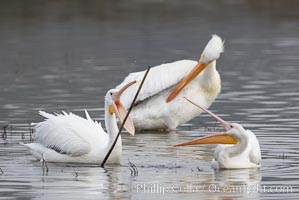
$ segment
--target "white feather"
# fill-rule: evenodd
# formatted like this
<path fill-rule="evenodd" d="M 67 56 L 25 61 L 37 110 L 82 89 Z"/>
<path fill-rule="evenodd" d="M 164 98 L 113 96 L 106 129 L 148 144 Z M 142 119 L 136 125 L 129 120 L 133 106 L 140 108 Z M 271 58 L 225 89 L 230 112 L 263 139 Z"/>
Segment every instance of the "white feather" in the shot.
<path fill-rule="evenodd" d="M 201 60 L 203 63 L 207 63 L 213 61 L 213 60 L 217 60 L 220 56 L 220 55 L 224 50 L 224 43 L 222 39 L 217 35 L 212 35 L 212 39 L 209 41 L 204 50 L 202 56 Z"/>
<path fill-rule="evenodd" d="M 223 168 L 237 169 L 238 168 L 256 168 L 260 167 L 261 163 L 261 155 L 259 143 L 254 133 L 249 130 L 243 129 L 241 125 L 234 123 L 235 128 L 230 130 L 235 130 L 234 137 L 238 136 L 239 143 L 232 145 L 222 144 L 217 146 L 215 150 L 214 157 L 212 163 L 212 167 L 216 169 Z M 237 155 L 230 156 L 230 154 L 235 154 Z M 227 132 L 231 135 L 230 131 Z"/>
<path fill-rule="evenodd" d="M 163 64 L 153 67 L 151 69 L 146 79 L 138 97 L 136 103 L 137 103 L 157 94 L 166 89 L 171 87 L 175 85 L 187 75 L 197 63 L 196 61 L 188 60 L 182 60 L 174 62 Z M 116 87 L 117 89 L 121 88 L 128 83 L 137 79 L 137 83 L 132 86 L 125 91 L 121 96 L 121 100 L 125 106 L 125 107 L 129 107 L 135 95 L 143 77 L 146 71 L 142 71 L 140 72 L 130 73 L 121 84 Z"/>
<path fill-rule="evenodd" d="M 54 115 L 47 113 L 43 111 L 40 111 L 39 114 L 47 119 L 44 121 L 36 124 L 35 127 L 34 139 L 41 145 L 47 148 L 52 149 L 60 153 L 65 154 L 72 156 L 80 156 L 89 153 L 91 149 L 94 144 L 94 140 L 107 140 L 107 135 L 103 130 L 100 123 L 94 122 L 85 110 L 87 118 L 88 119 L 84 119 L 79 116 L 75 115 L 72 113 L 61 112 L 64 114 L 58 114 Z"/>

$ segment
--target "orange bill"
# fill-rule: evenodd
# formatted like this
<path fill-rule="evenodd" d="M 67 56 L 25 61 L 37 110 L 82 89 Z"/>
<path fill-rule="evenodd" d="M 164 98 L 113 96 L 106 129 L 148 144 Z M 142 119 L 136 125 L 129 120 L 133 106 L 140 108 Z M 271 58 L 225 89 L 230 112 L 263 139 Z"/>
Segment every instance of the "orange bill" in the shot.
<path fill-rule="evenodd" d="M 174 99 L 183 89 L 188 83 L 189 83 L 199 74 L 211 63 L 202 63 L 200 60 L 195 67 L 192 70 L 184 79 L 180 81 L 171 93 L 166 100 L 167 104 L 168 103 Z"/>
<path fill-rule="evenodd" d="M 127 110 L 122 104 L 120 101 L 116 101 L 118 102 L 113 103 L 113 106 L 115 110 L 115 112 L 119 119 L 122 124 L 128 111 Z M 128 117 L 124 125 L 124 127 L 128 132 L 129 134 L 134 135 L 135 133 L 134 123 L 133 122 L 131 118 L 129 117 Z"/>
<path fill-rule="evenodd" d="M 122 93 L 126 90 L 131 86 L 137 82 L 136 80 L 128 83 L 120 89 L 116 95 L 117 95 L 116 98 L 116 100 L 119 100 Z"/>
<path fill-rule="evenodd" d="M 113 107 L 121 123 L 123 123 L 124 120 L 126 115 L 128 112 L 126 108 L 123 105 L 120 100 L 120 97 L 122 93 L 132 85 L 136 83 L 136 81 L 134 81 L 127 84 L 123 87 L 120 90 L 116 95 L 115 103 L 114 101 L 113 103 Z M 134 125 L 132 120 L 129 115 L 124 125 L 124 128 L 132 135 L 136 134 L 135 133 L 135 130 Z"/>
<path fill-rule="evenodd" d="M 210 135 L 197 139 L 187 142 L 175 145 L 175 147 L 180 146 L 196 145 L 199 144 L 235 144 L 237 143 L 237 139 L 229 135 L 225 132 L 220 132 L 222 133 L 217 133 Z"/>

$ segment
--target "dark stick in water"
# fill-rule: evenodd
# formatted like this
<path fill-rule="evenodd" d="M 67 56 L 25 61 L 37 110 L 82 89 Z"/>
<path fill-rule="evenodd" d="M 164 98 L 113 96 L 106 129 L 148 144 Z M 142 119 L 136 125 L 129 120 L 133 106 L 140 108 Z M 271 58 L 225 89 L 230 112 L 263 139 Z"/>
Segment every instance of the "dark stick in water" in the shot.
<path fill-rule="evenodd" d="M 118 133 L 112 145 L 104 159 L 101 165 L 101 167 L 104 167 L 105 164 L 114 148 L 119 137 L 125 123 L 132 109 L 139 94 L 145 80 L 151 67 L 149 66 L 147 69 L 140 85 L 133 100 L 129 109 L 125 117 L 123 122 L 122 123 Z"/>

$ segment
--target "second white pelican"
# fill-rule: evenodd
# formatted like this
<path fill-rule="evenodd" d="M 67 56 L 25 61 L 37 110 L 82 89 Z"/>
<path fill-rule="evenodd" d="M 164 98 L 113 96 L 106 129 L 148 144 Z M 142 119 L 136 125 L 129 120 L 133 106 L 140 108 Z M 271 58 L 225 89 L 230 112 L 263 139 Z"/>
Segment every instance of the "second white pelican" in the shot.
<path fill-rule="evenodd" d="M 204 50 L 199 61 L 187 60 L 182 60 L 170 63 L 152 67 L 147 79 L 145 81 L 142 89 L 131 114 L 135 127 L 135 128 L 144 130 L 151 129 L 169 129 L 174 130 L 177 126 L 190 120 L 199 115 L 202 111 L 194 108 L 187 102 L 183 98 L 178 98 L 186 95 L 193 98 L 197 103 L 206 107 L 209 107 L 218 95 L 221 89 L 221 83 L 220 76 L 216 68 L 216 61 L 220 56 L 223 51 L 223 41 L 219 36 L 213 35 L 211 40 L 209 41 Z M 121 84 L 116 87 L 120 88 L 132 80 L 138 80 L 139 82 L 127 90 L 122 94 L 121 99 L 127 109 L 128 108 L 135 94 L 144 75 L 145 71 L 138 72 L 129 74 Z"/>
<path fill-rule="evenodd" d="M 100 123 L 93 121 L 85 109 L 86 119 L 71 113 L 67 114 L 67 113 L 53 115 L 42 111 L 40 113 L 46 120 L 35 125 L 34 139 L 38 142 L 27 144 L 21 144 L 29 149 L 36 158 L 41 160 L 43 159 L 48 162 L 78 163 L 101 164 L 103 160 L 115 139 L 118 132 L 117 123 L 115 113 L 122 122 L 127 112 L 119 99 L 121 94 L 135 82 L 130 82 L 120 89 L 112 89 L 108 91 L 105 97 L 105 124 L 108 134 L 103 129 Z M 122 150 L 122 146 L 121 135 L 120 135 L 114 149 L 107 162 L 110 164 L 119 164 L 121 160 Z M 135 131 L 133 123 L 129 117 L 124 126 L 130 134 L 134 135 Z"/>
<path fill-rule="evenodd" d="M 218 116 L 206 109 L 185 98 L 190 102 L 208 113 L 212 116 L 218 121 L 225 127 L 227 131 L 221 133 L 217 133 L 207 136 L 188 142 L 176 145 L 174 146 L 183 146 L 201 144 L 219 144 L 216 148 L 213 161 L 212 162 L 212 168 L 217 169 L 229 169 L 252 168 L 259 168 L 261 164 L 261 155 L 259 143 L 254 133 L 249 130 L 245 130 L 240 124 L 235 123 L 229 124 L 231 123 L 225 121 Z"/>

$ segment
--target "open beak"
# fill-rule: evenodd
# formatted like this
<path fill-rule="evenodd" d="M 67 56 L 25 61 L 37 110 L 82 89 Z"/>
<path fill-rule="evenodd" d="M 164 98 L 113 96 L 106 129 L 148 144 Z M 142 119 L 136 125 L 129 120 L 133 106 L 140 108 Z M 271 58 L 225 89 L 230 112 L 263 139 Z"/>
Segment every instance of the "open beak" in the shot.
<path fill-rule="evenodd" d="M 203 137 L 187 142 L 175 145 L 175 147 L 180 146 L 196 145 L 199 144 L 236 144 L 237 142 L 237 140 L 233 137 L 229 135 L 225 132 L 220 132 L 222 133 L 217 133 Z"/>
<path fill-rule="evenodd" d="M 185 86 L 189 83 L 199 74 L 210 64 L 210 62 L 206 63 L 202 63 L 199 59 L 199 61 L 195 67 L 192 70 L 184 79 L 180 81 L 171 93 L 166 100 L 167 104 L 168 103 L 171 101 L 182 91 Z"/>
<path fill-rule="evenodd" d="M 233 125 L 226 121 L 221 118 L 207 109 L 195 103 L 186 97 L 182 97 L 184 98 L 191 103 L 197 107 L 201 109 L 206 112 L 213 117 L 219 122 L 228 130 L 232 129 L 233 127 Z"/>
<path fill-rule="evenodd" d="M 125 117 L 128 111 L 127 110 L 123 105 L 120 100 L 120 97 L 123 92 L 132 85 L 136 83 L 136 81 L 134 81 L 127 84 L 122 88 L 121 88 L 119 92 L 116 93 L 116 98 L 112 105 L 115 111 L 115 112 L 119 119 L 122 124 L 123 122 Z M 135 130 L 134 125 L 132 120 L 129 115 L 124 125 L 124 128 L 132 135 L 136 134 L 135 133 Z"/>
<path fill-rule="evenodd" d="M 203 137 L 187 142 L 176 145 L 174 146 L 183 146 L 201 144 L 235 144 L 237 143 L 237 139 L 225 132 L 219 132 L 221 133 L 217 133 Z M 194 105 L 203 110 L 212 116 L 218 121 L 228 130 L 232 129 L 234 127 L 230 123 L 225 121 L 215 114 L 199 105 L 190 100 L 186 97 L 184 97 L 185 99 Z"/>

